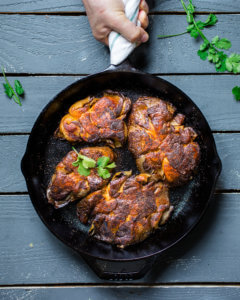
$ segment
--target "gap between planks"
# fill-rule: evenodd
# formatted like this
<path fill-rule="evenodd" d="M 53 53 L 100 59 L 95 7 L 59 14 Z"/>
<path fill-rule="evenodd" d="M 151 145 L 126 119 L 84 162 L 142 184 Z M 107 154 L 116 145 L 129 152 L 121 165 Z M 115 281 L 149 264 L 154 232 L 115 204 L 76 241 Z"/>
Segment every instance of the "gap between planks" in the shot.
<path fill-rule="evenodd" d="M 180 282 L 178 283 L 168 283 L 158 284 L 132 283 L 134 284 L 124 283 L 121 284 L 117 283 L 104 283 L 106 284 L 98 283 L 100 284 L 94 283 L 87 283 L 83 284 L 75 283 L 63 284 L 65 283 L 53 284 L 48 284 L 16 285 L 0 285 L 0 289 L 26 289 L 26 288 L 30 289 L 53 288 L 59 289 L 60 288 L 134 288 L 171 288 L 202 288 L 220 288 L 218 287 L 227 288 L 240 288 L 240 282 L 230 282 L 226 283 L 216 282 L 194 282 L 192 283 Z"/>
<path fill-rule="evenodd" d="M 66 16 L 86 16 L 86 12 L 84 11 L 69 11 L 53 12 L 43 11 L 39 12 L 31 11 L 27 11 L 25 12 L 0 12 L 0 15 L 47 15 Z M 240 14 L 240 10 L 239 12 L 231 11 L 226 12 L 210 11 L 199 11 L 194 14 L 196 15 L 207 15 L 211 13 L 211 14 L 222 15 L 236 15 Z M 185 15 L 187 14 L 183 11 L 153 11 L 148 14 L 149 15 Z"/>
<path fill-rule="evenodd" d="M 94 74 L 88 73 L 6 73 L 5 71 L 5 75 L 8 77 L 59 77 L 63 76 L 68 77 L 88 76 L 93 75 L 106 71 L 107 70 L 104 70 L 97 73 L 92 73 Z M 210 72 L 208 73 L 145 73 L 155 76 L 239 76 L 239 74 L 229 73 L 214 73 Z M 2 73 L 1 75 L 0 73 L 0 78 L 3 77 Z"/>

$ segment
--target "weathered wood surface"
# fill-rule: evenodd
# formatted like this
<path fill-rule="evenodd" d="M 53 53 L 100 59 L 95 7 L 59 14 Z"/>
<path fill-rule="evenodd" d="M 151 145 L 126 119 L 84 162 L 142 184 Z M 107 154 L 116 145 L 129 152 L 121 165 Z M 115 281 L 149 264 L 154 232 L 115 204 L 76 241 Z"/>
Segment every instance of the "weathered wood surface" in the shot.
<path fill-rule="evenodd" d="M 55 1 L 57 0 L 22 0 L 18 1 L 14 0 L 1 0 L 1 3 L 0 12 L 53 12 L 74 11 L 82 12 L 86 10 L 85 9 L 83 4 L 81 0 L 61 0 Z"/>
<path fill-rule="evenodd" d="M 198 286 L 194 287 L 167 287 L 169 286 L 161 287 L 121 287 L 115 288 L 110 286 L 111 287 L 84 287 L 58 288 L 60 289 L 52 288 L 29 288 L 5 289 L 0 291 L 0 295 L 5 299 L 24 299 L 33 300 L 37 299 L 60 300 L 70 299 L 75 300 L 83 299 L 96 300 L 102 299 L 109 300 L 122 299 L 129 300 L 136 299 L 142 300 L 151 299 L 155 300 L 159 299 L 170 300 L 174 299 L 195 300 L 201 299 L 222 300 L 238 300 L 240 296 L 240 287 L 202 287 Z"/>
<path fill-rule="evenodd" d="M 0 176 L 1 177 L 0 186 L 0 192 L 5 193 L 12 192 L 10 193 L 19 192 L 27 192 L 26 184 L 20 169 L 20 162 L 25 150 L 28 136 L 24 135 L 18 136 L 10 136 L 0 136 L 0 157 L 5 158 L 1 160 Z M 240 133 L 234 134 L 214 134 L 218 151 L 223 164 L 223 170 L 217 184 L 217 189 L 223 190 L 224 189 L 240 189 L 240 160 L 238 159 L 240 155 Z M 6 177 L 6 169 L 8 175 Z"/>
<path fill-rule="evenodd" d="M 240 7 L 238 2 L 233 0 L 228 0 L 227 2 L 223 0 L 194 0 L 193 3 L 196 7 L 197 12 L 198 11 L 202 11 L 221 12 L 240 12 Z M 180 0 L 147 0 L 151 9 L 150 11 L 158 12 L 159 11 L 168 11 L 166 12 L 172 11 L 170 12 L 179 11 L 183 11 L 183 9 Z M 187 3 L 187 1 L 184 2 Z"/>
<path fill-rule="evenodd" d="M 16 0 L 2 0 L 1 3 L 0 12 L 64 12 L 81 12 L 85 11 L 84 7 L 81 0 L 57 0 L 59 1 L 51 0 L 23 0 L 16 2 Z M 224 1 L 224 0 L 197 0 L 193 2 L 196 6 L 198 11 L 230 12 L 239 12 L 240 10 L 238 2 L 233 0 Z M 147 0 L 150 7 L 150 12 L 169 12 L 184 11 L 179 0 Z"/>
<path fill-rule="evenodd" d="M 93 73 L 104 70 L 109 65 L 109 58 L 108 49 L 93 38 L 91 34 L 89 24 L 86 16 L 47 16 L 41 15 L 37 16 L 29 15 L 0 15 L 0 25 L 1 29 L 0 34 L 0 51 L 1 55 L 0 60 L 0 64 L 6 67 L 7 72 L 16 73 L 55 73 L 86 74 Z M 178 37 L 170 39 L 157 39 L 157 34 L 168 34 L 185 31 L 186 25 L 186 17 L 179 15 L 155 15 L 150 17 L 150 23 L 149 27 L 150 37 L 150 41 L 136 50 L 131 57 L 134 66 L 151 73 L 216 73 L 213 65 L 200 59 L 196 53 L 202 41 L 196 41 L 188 35 Z M 240 33 L 239 29 L 240 23 L 240 15 L 219 15 L 219 21 L 218 25 L 206 30 L 209 39 L 217 34 L 222 37 L 226 37 L 232 41 L 233 46 L 232 51 L 237 52 L 239 49 Z M 206 15 L 201 17 L 206 20 Z"/>
<path fill-rule="evenodd" d="M 230 75 L 217 76 L 211 75 L 198 76 L 184 75 L 182 76 L 160 76 L 174 84 L 188 94 L 201 110 L 207 119 L 212 130 L 217 131 L 235 131 L 240 130 L 239 113 L 240 115 L 240 103 L 235 101 L 231 91 L 234 86 L 240 84 L 240 80 L 238 76 Z M 65 87 L 81 78 L 80 76 L 63 76 L 37 77 L 22 77 L 20 78 L 26 92 L 22 107 L 17 106 L 13 101 L 9 100 L 5 94 L 0 94 L 0 101 L 1 105 L 0 116 L 0 133 L 29 133 L 38 115 L 45 105 L 58 93 Z M 14 82 L 16 78 L 9 77 L 10 82 Z"/>
<path fill-rule="evenodd" d="M 104 70 L 109 64 L 108 49 L 93 39 L 86 16 L 55 15 L 46 16 L 44 12 L 85 12 L 81 0 L 1 0 L 0 12 L 43 12 L 44 15 L 17 15 L 0 14 L 0 65 L 5 66 L 8 73 L 22 73 L 21 81 L 26 91 L 24 103 L 21 108 L 0 93 L 0 158 L 0 194 L 0 255 L 0 285 L 63 284 L 107 283 L 97 277 L 80 256 L 64 245 L 52 235 L 42 223 L 34 210 L 28 195 L 9 194 L 28 192 L 20 168 L 20 162 L 26 147 L 28 135 L 7 135 L 17 133 L 29 133 L 38 114 L 51 98 L 69 84 L 85 75 Z M 20 288 L 0 289 L 0 299 L 120 299 L 193 299 L 239 299 L 240 266 L 238 229 L 240 225 L 240 193 L 229 192 L 215 194 L 215 200 L 198 226 L 187 238 L 161 258 L 145 278 L 136 282 L 141 284 L 188 283 L 199 283 L 198 286 L 130 287 L 119 288 L 107 287 L 43 288 Z M 240 131 L 239 115 L 240 105 L 232 98 L 231 91 L 233 86 L 239 84 L 239 76 L 229 75 L 208 75 L 216 73 L 212 65 L 199 59 L 196 53 L 202 41 L 196 41 L 187 35 L 171 39 L 157 40 L 157 34 L 169 34 L 184 31 L 186 27 L 186 19 L 184 15 L 173 15 L 183 11 L 179 0 L 149 0 L 150 10 L 153 14 L 150 18 L 150 42 L 138 48 L 130 58 L 134 66 L 146 72 L 159 74 L 185 91 L 201 109 L 214 131 Z M 217 185 L 217 190 L 240 190 L 240 184 L 240 133 L 215 133 L 215 138 L 218 150 L 223 163 L 223 171 Z M 230 39 L 233 45 L 232 52 L 239 52 L 240 44 L 240 15 L 235 14 L 218 15 L 219 23 L 204 33 L 210 38 L 216 35 Z M 195 0 L 198 12 L 240 12 L 239 1 L 227 0 Z M 237 283 L 233 287 L 200 286 L 204 283 Z M 57 76 L 28 76 L 32 74 L 54 74 Z M 206 19 L 205 14 L 197 18 Z M 181 74 L 176 77 L 170 74 Z"/>
<path fill-rule="evenodd" d="M 0 285 L 18 284 L 80 283 L 103 283 L 86 264 L 81 257 L 59 241 L 50 233 L 40 220 L 33 207 L 28 196 L 18 195 L 8 196 L 3 194 L 0 198 L 1 208 L 0 213 L 0 251 L 1 255 L 0 266 L 1 273 L 0 280 Z M 240 274 L 239 270 L 240 260 L 239 252 L 240 242 L 238 235 L 238 229 L 240 225 L 240 194 L 216 194 L 214 202 L 196 229 L 184 240 L 160 259 L 154 266 L 151 272 L 147 274 L 145 278 L 135 282 L 154 283 L 203 282 L 240 282 Z"/>

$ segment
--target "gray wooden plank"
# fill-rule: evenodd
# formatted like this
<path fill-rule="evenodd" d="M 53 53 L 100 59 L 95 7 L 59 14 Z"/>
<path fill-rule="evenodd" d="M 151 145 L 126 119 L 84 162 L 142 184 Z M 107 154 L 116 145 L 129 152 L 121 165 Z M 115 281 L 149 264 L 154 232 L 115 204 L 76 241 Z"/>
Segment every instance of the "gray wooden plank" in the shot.
<path fill-rule="evenodd" d="M 1 109 L 0 112 L 0 132 L 3 133 L 30 133 L 32 127 L 39 114 L 46 104 L 58 93 L 67 86 L 82 77 L 67 77 L 69 76 L 61 77 L 41 77 L 35 76 L 37 77 L 23 77 L 19 78 L 13 77 L 9 77 L 10 83 L 14 83 L 14 79 L 19 79 L 24 87 L 25 93 L 23 101 L 22 99 L 23 106 L 19 107 L 14 101 L 9 99 L 5 94 L 1 93 L 0 96 Z M 0 90 L 3 90 L 1 83 L 0 85 Z M 2 77 L 0 82 L 3 82 Z"/>
<path fill-rule="evenodd" d="M 20 168 L 20 162 L 25 150 L 28 138 L 28 136 L 0 136 L 0 146 L 1 144 L 0 153 L 0 157 L 2 157 L 0 171 L 1 176 L 0 185 L 0 192 L 23 192 L 28 191 Z M 5 175 L 7 170 L 7 176 Z"/>
<path fill-rule="evenodd" d="M 5 284 L 31 282 L 39 283 L 62 282 L 68 282 L 82 280 L 86 282 L 92 278 L 96 279 L 94 274 L 89 269 L 81 257 L 65 246 L 50 233 L 40 220 L 35 211 L 28 196 L 17 195 L 19 196 L 0 196 L 1 210 L 1 216 L 0 220 L 1 226 L 0 230 L 2 237 L 0 244 L 0 252 L 7 260 L 1 258 L 0 263 L 2 265 L 0 269 L 0 282 Z M 4 260 L 8 263 L 3 268 Z"/>
<path fill-rule="evenodd" d="M 0 157 L 4 158 L 1 162 L 0 175 L 1 179 L 0 184 L 0 192 L 8 193 L 21 192 L 26 192 L 27 190 L 23 176 L 20 169 L 20 161 L 25 151 L 28 136 L 24 135 L 16 136 L 7 135 L 5 136 L 0 136 Z M 240 134 L 238 133 L 231 134 L 227 133 L 214 134 L 218 151 L 223 164 L 223 170 L 217 184 L 217 189 L 240 189 L 240 161 L 238 158 L 240 155 Z M 6 177 L 6 169 L 8 173 Z"/>
<path fill-rule="evenodd" d="M 232 88 L 237 85 L 240 85 L 240 77 L 228 75 L 217 76 L 213 75 L 205 76 L 191 76 L 187 75 L 185 76 L 163 76 L 163 78 L 169 81 L 178 87 L 188 95 L 196 104 L 200 109 L 208 121 L 210 126 L 213 131 L 236 131 L 240 130 L 239 118 L 240 108 L 240 103 L 235 100 L 232 94 Z"/>
<path fill-rule="evenodd" d="M 16 0 L 2 0 L 0 11 L 3 12 L 41 12 L 39 11 L 50 12 L 78 11 L 82 12 L 85 11 L 84 7 L 81 0 L 57 0 L 59 1 L 51 0 L 21 0 L 16 2 Z M 229 12 L 238 12 L 240 9 L 237 1 L 231 0 L 226 1 L 222 0 L 211 0 L 213 1 L 205 0 L 194 1 L 198 11 L 206 11 Z M 159 1 L 149 0 L 148 1 L 150 8 L 150 12 L 170 12 L 183 11 L 180 1 L 172 0 L 163 0 Z"/>
<path fill-rule="evenodd" d="M 234 100 L 231 90 L 236 85 L 240 84 L 239 76 L 229 75 L 218 76 L 210 75 L 196 76 L 184 75 L 182 76 L 161 76 L 165 79 L 176 85 L 189 95 L 198 106 L 206 117 L 212 130 L 217 131 L 235 131 L 240 130 L 240 124 L 239 120 L 240 110 L 240 103 Z M 0 114 L 0 133 L 29 133 L 38 115 L 45 105 L 59 92 L 68 85 L 81 78 L 78 76 L 63 76 L 37 77 L 23 77 L 19 78 L 25 90 L 25 97 L 22 108 L 16 105 L 13 101 L 9 100 L 5 94 L 1 93 L 0 98 L 1 107 Z M 17 77 L 10 77 L 9 79 L 12 84 Z M 0 79 L 0 84 L 4 81 Z"/>
<path fill-rule="evenodd" d="M 193 300 L 203 299 L 212 300 L 238 300 L 240 296 L 240 287 L 203 287 L 199 286 L 193 287 L 167 287 L 169 286 L 161 287 L 116 287 L 109 287 L 82 287 L 60 288 L 18 288 L 14 289 L 10 288 L 0 290 L 0 296 L 7 300 L 20 299 L 25 299 L 32 300 L 37 299 L 41 300 L 45 299 L 52 300 L 62 300 L 69 299 L 73 300 L 86 299 L 90 300 L 109 299 L 113 300 L 118 299 L 132 300 L 136 299 L 142 300 L 151 299 L 155 300 L 159 299 L 170 300 L 176 299 Z"/>
<path fill-rule="evenodd" d="M 197 12 L 198 11 L 202 11 L 223 12 L 234 12 L 234 11 L 238 12 L 240 9 L 239 5 L 240 4 L 235 1 L 231 0 L 226 2 L 227 1 L 219 0 L 200 0 L 196 1 L 196 0 L 192 2 L 196 7 Z M 183 9 L 180 1 L 170 0 L 159 0 L 161 1 L 155 0 L 147 0 L 149 3 L 151 7 L 151 11 L 179 11 L 183 11 Z"/>
<path fill-rule="evenodd" d="M 84 5 L 83 4 L 81 0 L 57 0 L 59 1 L 53 0 L 22 0 L 18 1 L 14 0 L 1 0 L 1 4 L 0 11 L 3 12 L 50 12 L 77 11 L 81 12 L 85 11 Z"/>
<path fill-rule="evenodd" d="M 0 45 L 0 64 L 6 66 L 7 72 L 18 73 L 54 73 L 87 74 L 97 72 L 105 69 L 109 63 L 109 55 L 106 47 L 94 40 L 92 36 L 86 16 L 66 16 L 0 15 L 0 38 L 2 42 Z M 186 20 L 185 16 L 163 15 L 164 16 L 155 15 L 150 17 L 150 23 L 149 27 L 150 37 L 150 41 L 146 44 L 140 47 L 132 54 L 131 59 L 135 66 L 145 71 L 152 73 L 214 73 L 215 69 L 210 63 L 201 61 L 196 53 L 200 45 L 201 41 L 196 41 L 188 35 L 178 37 L 170 39 L 157 39 L 157 34 L 169 34 L 184 31 L 186 27 Z M 232 51 L 238 51 L 239 47 L 240 33 L 239 29 L 240 21 L 240 15 L 220 15 L 218 25 L 208 29 L 207 36 L 210 38 L 217 34 L 222 37 L 227 37 L 232 41 L 233 47 Z M 205 19 L 206 15 L 201 17 Z"/>
<path fill-rule="evenodd" d="M 103 283 L 86 264 L 82 258 L 55 238 L 46 228 L 40 220 L 33 208 L 28 197 L 21 195 L 9 196 L 5 195 L 0 197 L 1 208 L 0 213 L 0 251 L 1 255 L 0 266 L 0 285 L 23 284 L 27 285 L 36 284 L 73 283 Z M 143 279 L 135 282 L 148 283 L 209 282 L 240 282 L 239 266 L 240 262 L 239 252 L 240 242 L 238 236 L 240 206 L 240 194 L 215 194 L 215 200 L 196 229 L 184 240 L 157 261 L 150 273 Z"/>
<path fill-rule="evenodd" d="M 238 158 L 240 154 L 238 149 L 240 149 L 239 145 L 240 139 L 240 134 L 218 134 L 220 133 L 214 135 L 218 152 L 222 162 L 222 172 L 217 183 L 217 189 L 240 189 L 240 171 L 239 173 L 240 167 L 239 160 Z"/>

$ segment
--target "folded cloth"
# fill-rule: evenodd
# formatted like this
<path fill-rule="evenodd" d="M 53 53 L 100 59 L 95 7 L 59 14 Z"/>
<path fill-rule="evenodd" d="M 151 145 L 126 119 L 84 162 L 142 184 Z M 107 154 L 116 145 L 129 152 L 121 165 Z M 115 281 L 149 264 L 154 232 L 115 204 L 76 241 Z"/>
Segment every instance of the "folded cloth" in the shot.
<path fill-rule="evenodd" d="M 118 33 L 114 31 L 110 33 L 109 38 L 110 59 L 110 63 L 114 65 L 117 65 L 124 61 L 130 54 L 134 49 L 136 47 L 136 43 L 132 43 L 127 40 Z M 127 18 L 134 23 L 140 25 L 137 21 L 138 20 L 138 16 L 140 0 L 123 0 L 125 7 L 125 13 Z"/>

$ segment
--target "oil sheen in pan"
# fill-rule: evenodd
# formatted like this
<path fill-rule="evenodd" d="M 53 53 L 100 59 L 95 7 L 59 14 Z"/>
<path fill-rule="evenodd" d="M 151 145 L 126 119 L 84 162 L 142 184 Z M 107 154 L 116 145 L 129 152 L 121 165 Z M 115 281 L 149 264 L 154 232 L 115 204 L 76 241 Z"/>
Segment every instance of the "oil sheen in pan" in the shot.
<path fill-rule="evenodd" d="M 193 179 L 182 187 L 172 188 L 170 190 L 170 198 L 171 204 L 175 207 L 171 217 L 165 225 L 160 227 L 158 231 L 163 231 L 168 230 L 169 224 L 174 226 L 175 220 L 181 219 L 181 215 L 186 213 L 189 208 L 188 200 L 198 193 L 199 186 L 200 186 L 199 182 L 203 180 L 204 176 L 204 168 L 205 164 L 204 162 L 206 149 L 201 141 L 201 137 L 196 138 L 201 148 L 201 161 L 198 169 Z M 46 144 L 44 157 L 43 178 L 43 188 L 46 190 L 51 177 L 54 172 L 56 166 L 68 152 L 72 150 L 72 145 L 67 141 L 54 138 L 52 134 L 49 138 Z M 76 202 L 56 211 L 63 223 L 67 223 L 75 232 L 80 231 L 86 233 L 88 232 L 89 226 L 81 224 L 76 214 Z M 133 155 L 131 153 L 128 149 L 127 143 L 121 148 L 114 149 L 117 155 L 116 164 L 118 165 L 114 172 L 132 170 L 133 174 L 137 174 L 138 172 Z M 149 93 L 137 93 L 121 90 L 122 94 L 131 98 L 132 102 L 134 102 L 141 96 L 156 96 Z M 78 149 L 90 146 L 94 146 L 93 144 L 82 142 L 74 146 Z M 193 124 L 186 118 L 185 124 L 193 127 L 197 131 Z M 107 145 L 104 143 L 97 143 L 98 146 Z M 100 96 L 103 94 L 97 94 L 96 96 Z M 63 115 L 68 112 L 66 110 Z M 152 238 L 155 237 L 153 233 Z M 57 123 L 55 130 L 58 125 Z"/>

